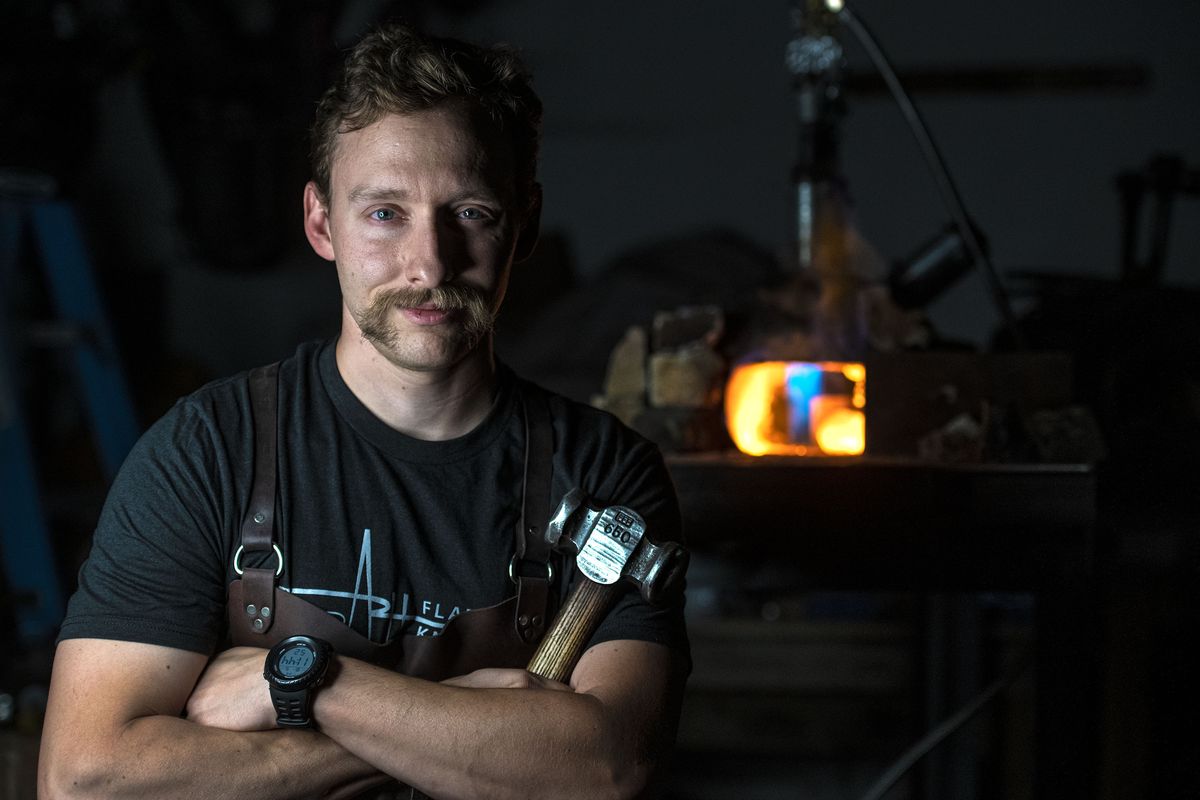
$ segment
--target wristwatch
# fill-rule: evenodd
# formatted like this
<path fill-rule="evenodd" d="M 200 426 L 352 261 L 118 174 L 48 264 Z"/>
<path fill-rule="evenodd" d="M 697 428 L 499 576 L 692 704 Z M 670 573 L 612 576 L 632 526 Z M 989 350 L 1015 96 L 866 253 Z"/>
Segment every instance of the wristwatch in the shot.
<path fill-rule="evenodd" d="M 312 637 L 300 635 L 281 640 L 269 652 L 265 660 L 264 677 L 268 682 L 272 702 L 276 711 L 276 725 L 283 727 L 312 727 L 311 709 L 314 690 L 319 686 L 325 677 L 333 647 L 326 641 Z"/>

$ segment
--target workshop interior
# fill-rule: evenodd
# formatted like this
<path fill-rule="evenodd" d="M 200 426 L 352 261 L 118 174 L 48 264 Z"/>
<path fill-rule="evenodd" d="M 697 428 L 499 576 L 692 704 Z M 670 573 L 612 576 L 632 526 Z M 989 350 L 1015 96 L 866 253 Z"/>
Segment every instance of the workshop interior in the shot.
<path fill-rule="evenodd" d="M 135 439 L 179 397 L 212 380 L 287 356 L 299 342 L 337 334 L 337 274 L 307 247 L 300 221 L 311 113 L 343 50 L 374 24 L 401 16 L 434 33 L 520 49 L 546 108 L 539 172 L 545 195 L 541 243 L 515 270 L 495 334 L 498 358 L 544 387 L 611 412 L 661 446 L 680 497 L 688 546 L 687 615 L 694 662 L 663 797 L 840 800 L 1199 797 L 1200 518 L 1195 510 L 1200 438 L 1200 13 L 1190 0 L 973 3 L 800 0 L 577 4 L 521 0 L 278 2 L 30 1 L 0 7 L 0 642 L 0 800 L 31 797 L 54 638 L 110 481 Z"/>

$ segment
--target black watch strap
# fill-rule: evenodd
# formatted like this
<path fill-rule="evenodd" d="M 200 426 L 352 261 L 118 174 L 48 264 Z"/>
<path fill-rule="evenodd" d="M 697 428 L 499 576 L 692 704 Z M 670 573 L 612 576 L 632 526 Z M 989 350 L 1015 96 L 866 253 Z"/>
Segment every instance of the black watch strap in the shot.
<path fill-rule="evenodd" d="M 312 695 L 310 689 L 284 690 L 271 686 L 270 691 L 271 699 L 276 712 L 276 721 L 278 726 L 285 727 L 312 727 L 311 703 Z"/>

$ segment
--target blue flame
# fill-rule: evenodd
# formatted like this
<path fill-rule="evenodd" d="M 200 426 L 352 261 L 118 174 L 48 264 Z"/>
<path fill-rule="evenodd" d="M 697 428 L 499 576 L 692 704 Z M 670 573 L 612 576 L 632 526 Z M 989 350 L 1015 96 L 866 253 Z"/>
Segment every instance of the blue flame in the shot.
<path fill-rule="evenodd" d="M 788 428 L 790 441 L 801 443 L 811 442 L 810 400 L 822 392 L 823 369 L 819 364 L 802 362 L 788 362 L 785 374 L 785 391 L 788 404 Z"/>

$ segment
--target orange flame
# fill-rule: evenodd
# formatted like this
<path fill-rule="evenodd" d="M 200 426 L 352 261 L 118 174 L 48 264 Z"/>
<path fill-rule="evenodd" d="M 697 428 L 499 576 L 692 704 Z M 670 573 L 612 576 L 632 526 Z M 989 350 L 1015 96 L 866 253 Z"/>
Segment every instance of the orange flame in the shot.
<path fill-rule="evenodd" d="M 731 437 L 740 450 L 751 455 L 859 455 L 865 452 L 865 366 L 859 363 L 774 361 L 743 365 L 733 371 L 726 388 L 725 402 L 726 424 Z"/>

